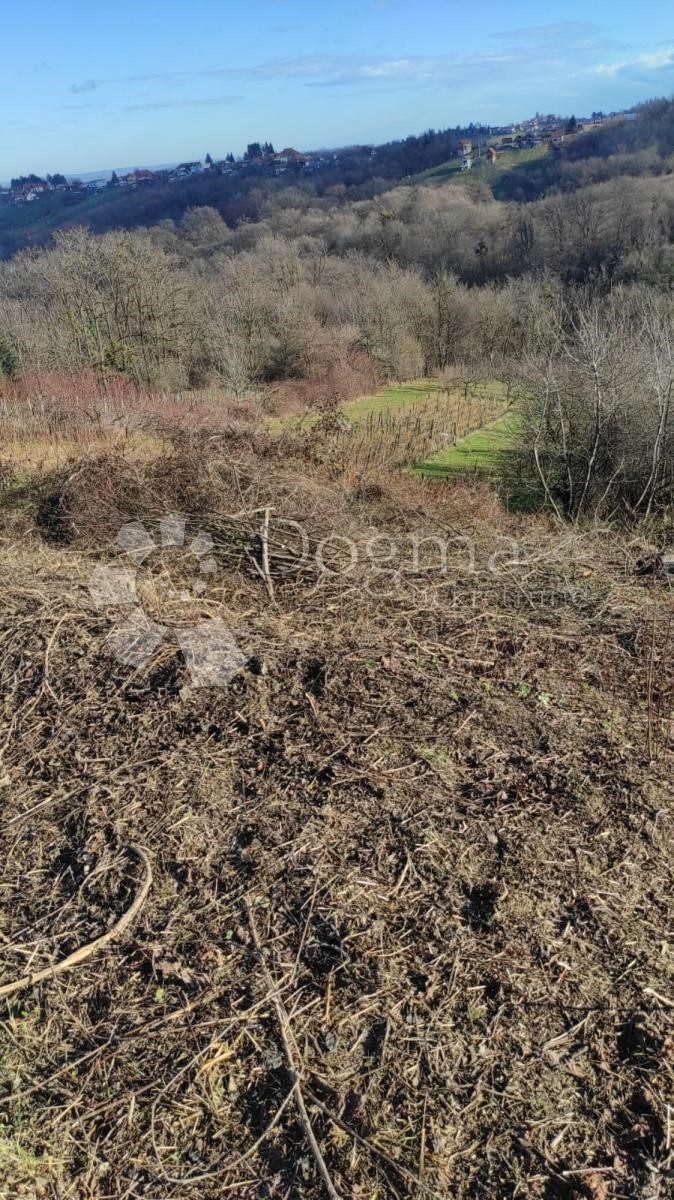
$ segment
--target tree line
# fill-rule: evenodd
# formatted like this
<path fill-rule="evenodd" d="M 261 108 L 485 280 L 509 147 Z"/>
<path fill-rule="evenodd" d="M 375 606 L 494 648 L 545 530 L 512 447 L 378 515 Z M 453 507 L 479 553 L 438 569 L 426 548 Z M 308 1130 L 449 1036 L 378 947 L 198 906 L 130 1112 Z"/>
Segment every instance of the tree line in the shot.
<path fill-rule="evenodd" d="M 235 396 L 267 396 L 270 388 L 296 388 L 311 405 L 336 404 L 378 381 L 455 371 L 517 380 L 526 399 L 522 423 L 523 451 L 533 480 L 559 515 L 578 517 L 623 506 L 648 513 L 672 496 L 674 452 L 671 414 L 674 257 L 674 198 L 666 178 L 624 176 L 618 189 L 609 181 L 549 195 L 529 204 L 498 202 L 479 179 L 463 186 L 403 185 L 354 202 L 329 193 L 319 197 L 301 184 L 258 197 L 257 220 L 241 218 L 232 228 L 214 206 L 193 206 L 181 215 L 134 231 L 122 230 L 97 236 L 82 227 L 58 232 L 48 249 L 25 251 L 0 266 L 0 375 L 94 370 L 103 382 L 121 374 L 139 387 L 175 390 L 212 383 Z"/>

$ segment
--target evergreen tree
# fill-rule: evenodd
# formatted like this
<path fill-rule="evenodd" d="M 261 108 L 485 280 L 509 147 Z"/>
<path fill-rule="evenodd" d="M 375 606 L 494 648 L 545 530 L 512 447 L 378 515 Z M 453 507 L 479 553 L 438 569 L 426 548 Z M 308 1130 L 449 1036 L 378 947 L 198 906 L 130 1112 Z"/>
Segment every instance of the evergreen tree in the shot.
<path fill-rule="evenodd" d="M 42 178 L 32 173 L 26 176 L 21 176 L 11 180 L 11 187 L 16 188 L 28 184 L 40 184 L 45 182 Z"/>

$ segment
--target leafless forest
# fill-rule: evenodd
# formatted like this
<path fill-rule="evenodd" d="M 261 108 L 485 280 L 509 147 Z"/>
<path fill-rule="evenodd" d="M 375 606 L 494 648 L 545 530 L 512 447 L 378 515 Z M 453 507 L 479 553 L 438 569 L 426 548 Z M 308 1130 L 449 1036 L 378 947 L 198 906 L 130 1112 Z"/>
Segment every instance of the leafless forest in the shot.
<path fill-rule="evenodd" d="M 0 801 L 3 805 L 0 940 L 0 1197 L 4 1200 L 292 1200 L 667 1200 L 674 1177 L 672 900 L 674 720 L 674 343 L 673 339 L 674 203 L 670 106 L 658 106 L 651 125 L 589 138 L 589 148 L 490 187 L 486 167 L 464 182 L 403 181 L 355 199 L 346 188 L 281 187 L 256 196 L 254 218 L 227 222 L 213 203 L 131 230 L 60 229 L 47 246 L 23 250 L 0 265 Z M 506 407 L 513 442 L 488 473 L 420 474 L 417 464 L 495 426 Z M 236 670 L 203 683 L 183 631 L 226 626 L 236 643 Z M 129 608 L 157 635 L 141 654 L 128 639 Z M 108 589 L 124 559 L 124 592 Z M 509 502 L 526 484 L 527 506 Z"/>

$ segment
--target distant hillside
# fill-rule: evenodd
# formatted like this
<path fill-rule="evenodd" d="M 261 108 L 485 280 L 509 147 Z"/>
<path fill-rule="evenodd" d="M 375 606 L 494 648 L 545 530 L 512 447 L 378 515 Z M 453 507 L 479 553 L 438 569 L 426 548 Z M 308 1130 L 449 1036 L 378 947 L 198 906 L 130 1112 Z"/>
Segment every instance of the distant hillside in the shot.
<path fill-rule="evenodd" d="M 277 179 L 258 162 L 238 167 L 232 175 L 209 172 L 170 184 L 166 178 L 132 188 L 106 188 L 98 192 L 51 192 L 30 203 L 17 206 L 5 201 L 0 204 L 0 258 L 8 258 L 24 247 L 47 244 L 56 230 L 83 225 L 95 233 L 157 225 L 166 220 L 179 222 L 188 209 L 201 206 L 216 209 L 231 230 L 243 221 L 259 221 L 270 201 L 302 209 L 370 199 L 403 181 L 430 182 L 461 179 L 471 193 L 488 195 L 488 188 L 498 200 L 532 201 L 551 193 L 571 191 L 620 176 L 656 176 L 670 173 L 674 166 L 674 101 L 658 100 L 638 107 L 634 121 L 618 118 L 566 139 L 563 145 L 502 153 L 491 168 L 483 159 L 473 162 L 474 169 L 463 177 L 456 151 L 464 138 L 477 142 L 485 137 L 486 129 L 474 125 L 436 130 L 377 146 L 353 146 L 321 156 L 320 166 L 310 171 L 290 170 Z"/>
<path fill-rule="evenodd" d="M 472 194 L 487 185 L 496 196 L 502 175 L 533 163 L 540 163 L 550 152 L 549 144 L 545 143 L 534 148 L 514 149 L 501 153 L 493 166 L 483 155 L 474 161 L 470 173 L 462 171 L 460 158 L 454 157 L 413 177 L 412 182 L 419 183 L 454 182 L 470 188 Z"/>
<path fill-rule="evenodd" d="M 640 176 L 670 173 L 674 168 L 674 101 L 658 100 L 638 107 L 636 120 L 629 121 L 619 118 L 607 121 L 567 140 L 559 150 L 540 160 L 523 163 L 511 172 L 498 176 L 493 190 L 498 199 L 523 201 L 532 200 L 554 191 L 571 191 L 591 183 L 599 183 L 620 175 Z"/>
<path fill-rule="evenodd" d="M 291 188 L 298 202 L 314 202 L 326 195 L 333 204 L 338 198 L 365 199 L 389 188 L 395 182 L 443 163 L 454 153 L 462 137 L 477 137 L 478 127 L 473 125 L 423 133 L 374 147 L 357 146 L 331 152 L 319 169 L 309 173 L 290 171 L 279 178 L 272 178 L 261 165 L 251 164 L 228 176 L 210 172 L 171 184 L 165 180 L 132 188 L 107 188 L 97 193 L 71 193 L 51 192 L 28 204 L 17 206 L 5 201 L 0 206 L 0 258 L 7 258 L 26 246 L 46 244 L 56 230 L 82 224 L 98 234 L 114 229 L 154 225 L 165 219 L 179 220 L 190 207 L 214 206 L 232 229 L 240 220 L 257 220 L 267 199 Z"/>

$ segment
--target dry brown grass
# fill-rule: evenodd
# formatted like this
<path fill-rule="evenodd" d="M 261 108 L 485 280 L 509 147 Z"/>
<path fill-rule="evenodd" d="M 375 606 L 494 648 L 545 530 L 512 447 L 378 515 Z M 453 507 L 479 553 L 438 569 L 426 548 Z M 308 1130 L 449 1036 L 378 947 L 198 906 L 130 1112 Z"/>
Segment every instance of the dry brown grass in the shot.
<path fill-rule="evenodd" d="M 127 847 L 140 844 L 152 862 L 153 886 L 126 937 L 72 972 L 10 998 L 1 1021 L 0 1196 L 62 1200 L 322 1197 L 327 1193 L 297 1100 L 298 1080 L 312 1132 L 337 1196 L 365 1200 L 432 1196 L 462 1200 L 666 1200 L 672 1181 L 672 794 L 672 596 L 665 581 L 632 576 L 637 547 L 616 533 L 559 531 L 544 518 L 507 515 L 485 485 L 438 485 L 380 474 L 367 487 L 337 469 L 320 432 L 299 437 L 212 440 L 142 465 L 119 456 L 75 464 L 40 483 L 33 524 L 4 533 L 0 621 L 0 671 L 5 699 L 0 718 L 0 784 L 4 807 L 0 983 L 53 963 L 102 934 L 127 909 L 142 879 Z M 219 571 L 189 614 L 224 616 L 249 658 L 227 689 L 194 689 L 177 649 L 165 642 L 147 668 L 135 672 L 105 655 L 108 617 L 94 609 L 86 585 L 94 565 L 111 559 L 110 542 L 121 519 L 138 516 L 149 524 L 177 508 L 214 533 Z M 442 575 L 429 542 L 420 571 L 405 570 L 393 594 L 374 584 L 366 558 L 347 576 L 289 572 L 285 517 L 301 521 L 314 548 L 329 533 L 348 534 L 361 550 L 370 534 L 471 536 L 477 571 L 467 575 L 465 546 L 454 540 Z M 260 509 L 270 506 L 271 594 L 260 574 Z M 149 582 L 183 567 L 165 553 L 144 568 Z"/>
<path fill-rule="evenodd" d="M 61 467 L 71 459 L 120 452 L 127 458 L 146 459 L 164 451 L 177 436 L 197 436 L 251 428 L 260 423 L 264 405 L 253 400 L 239 401 L 216 386 L 182 393 L 145 392 L 119 377 L 103 380 L 95 372 L 81 372 L 75 376 L 48 375 L 24 376 L 15 381 L 0 380 L 0 434 L 3 460 L 10 461 L 22 472 L 45 472 Z"/>

